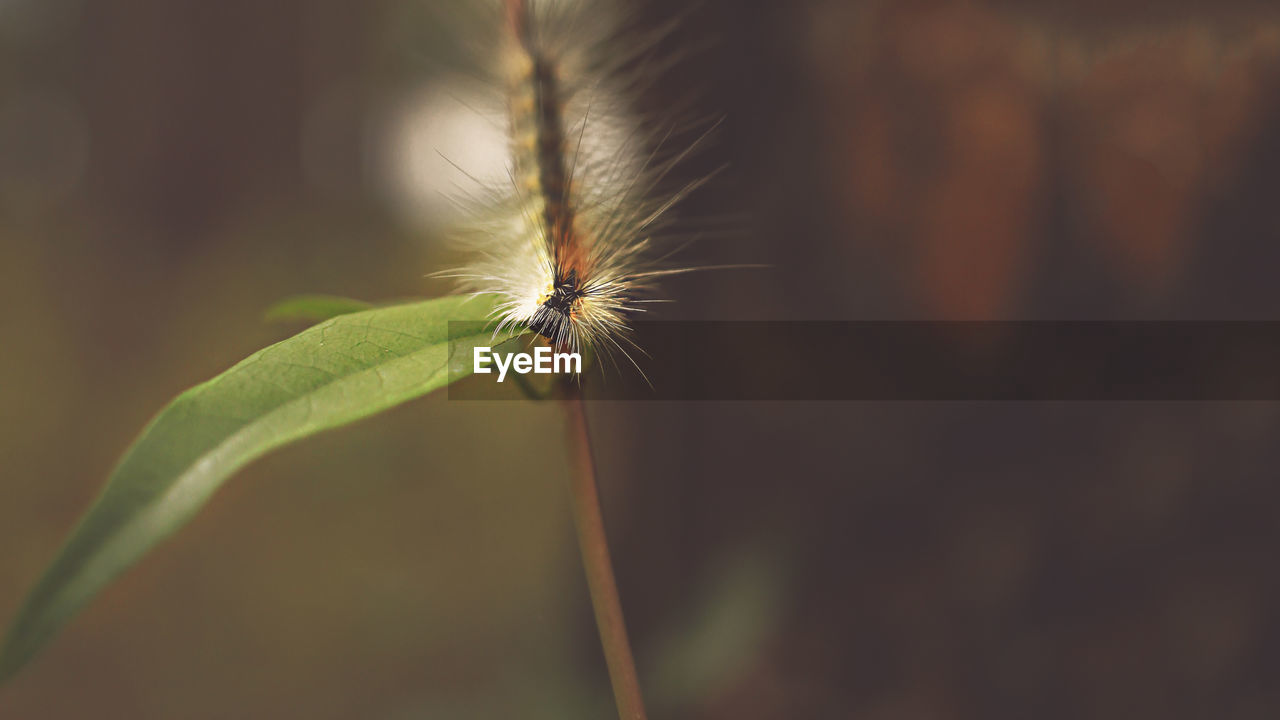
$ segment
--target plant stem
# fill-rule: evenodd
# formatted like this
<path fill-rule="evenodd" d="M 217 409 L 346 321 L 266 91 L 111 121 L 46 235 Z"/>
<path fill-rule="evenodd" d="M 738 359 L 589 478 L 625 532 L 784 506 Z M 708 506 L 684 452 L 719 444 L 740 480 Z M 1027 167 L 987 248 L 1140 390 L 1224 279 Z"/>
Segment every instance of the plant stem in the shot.
<path fill-rule="evenodd" d="M 646 716 L 634 661 L 627 635 L 620 599 L 609 553 L 597 487 L 594 460 L 581 389 L 575 381 L 564 383 L 564 405 L 567 417 L 566 435 L 571 455 L 571 489 L 572 509 L 590 595 L 619 714 L 622 720 L 645 720 Z"/>

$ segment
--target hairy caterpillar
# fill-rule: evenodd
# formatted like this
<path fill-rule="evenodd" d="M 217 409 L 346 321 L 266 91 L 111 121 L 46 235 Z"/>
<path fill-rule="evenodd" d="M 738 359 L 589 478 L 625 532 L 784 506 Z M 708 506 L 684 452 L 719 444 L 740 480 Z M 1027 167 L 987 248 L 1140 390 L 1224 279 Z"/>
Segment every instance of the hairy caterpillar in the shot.
<path fill-rule="evenodd" d="M 618 44 L 619 24 L 606 3 L 503 0 L 501 23 L 504 29 L 495 68 L 506 97 L 506 121 L 510 148 L 509 183 L 485 193 L 481 221 L 468 229 L 475 258 L 467 267 L 446 274 L 460 279 L 465 292 L 496 295 L 498 328 L 520 325 L 573 352 L 588 348 L 628 356 L 628 317 L 652 301 L 653 279 L 692 269 L 664 267 L 652 249 L 670 207 L 707 180 L 706 176 L 662 195 L 659 190 L 669 172 L 695 145 L 673 154 L 664 147 L 675 127 L 648 127 L 634 116 L 625 100 L 657 72 L 648 53 L 653 41 Z"/>

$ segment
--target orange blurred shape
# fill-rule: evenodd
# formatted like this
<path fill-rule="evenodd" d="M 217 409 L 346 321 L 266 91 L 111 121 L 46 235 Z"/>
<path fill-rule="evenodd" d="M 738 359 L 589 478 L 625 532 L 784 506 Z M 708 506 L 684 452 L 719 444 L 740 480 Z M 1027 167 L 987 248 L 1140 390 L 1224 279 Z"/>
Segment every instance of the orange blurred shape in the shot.
<path fill-rule="evenodd" d="M 1215 190 L 1236 171 L 1248 142 L 1259 129 L 1266 90 L 1263 84 L 1265 64 L 1275 62 L 1276 26 L 1260 26 L 1252 35 L 1229 46 L 1222 44 L 1220 33 L 1202 23 L 1178 30 L 1136 34 L 1126 43 L 1100 56 L 1077 77 L 1068 78 L 1073 117 L 1067 158 L 1074 161 L 1074 179 L 1081 202 L 1096 232 L 1089 234 L 1101 255 L 1124 277 L 1151 295 L 1167 291 L 1183 272 L 1204 206 Z"/>
<path fill-rule="evenodd" d="M 951 102 L 945 119 L 949 150 L 945 167 L 922 200 L 919 256 L 916 274 L 920 294 L 931 315 L 947 319 L 980 319 L 1004 316 L 1017 294 L 1028 256 L 1027 244 L 1039 192 L 1040 158 L 1040 132 L 1035 103 L 1027 90 L 1006 79 L 995 78 L 981 82 Z"/>
<path fill-rule="evenodd" d="M 1185 268 L 1207 202 L 1232 184 L 1261 128 L 1280 52 L 1280 25 L 1259 19 L 1241 36 L 1205 22 L 1121 30 L 1104 43 L 1101 31 L 1059 25 L 969 3 L 928 1 L 880 5 L 845 18 L 858 27 L 859 48 L 829 49 L 818 58 L 828 100 L 827 126 L 839 152 L 831 153 L 843 207 L 857 242 L 875 249 L 927 315 L 950 319 L 1008 317 L 1040 252 L 1048 186 L 1058 187 L 1069 230 L 1065 237 L 1080 244 L 1139 297 L 1159 297 L 1176 283 Z"/>
<path fill-rule="evenodd" d="M 1070 115 L 1067 161 L 1073 164 L 1074 186 L 1093 231 L 1085 234 L 1111 266 L 1147 291 L 1159 292 L 1169 286 L 1184 262 L 1198 183 L 1204 167 L 1204 148 L 1199 141 L 1199 118 L 1203 105 L 1207 57 L 1213 53 L 1203 32 L 1187 31 L 1141 40 L 1102 56 L 1069 90 Z"/>

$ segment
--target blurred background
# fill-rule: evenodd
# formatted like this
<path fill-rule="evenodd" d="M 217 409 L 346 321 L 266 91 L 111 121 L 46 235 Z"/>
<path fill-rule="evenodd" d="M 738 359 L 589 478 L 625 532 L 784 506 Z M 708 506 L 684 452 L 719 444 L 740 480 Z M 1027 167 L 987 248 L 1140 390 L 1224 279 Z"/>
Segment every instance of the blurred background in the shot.
<path fill-rule="evenodd" d="M 590 408 L 615 560 L 652 717 L 708 720 L 768 718 L 1280 718 L 1279 410 L 1274 403 L 703 403 L 599 403 Z M 641 27 L 683 18 L 665 43 L 677 62 L 636 101 L 643 111 L 693 97 L 695 113 L 726 118 L 714 141 L 680 171 L 693 178 L 726 163 L 729 169 L 684 205 L 684 216 L 743 219 L 683 254 L 690 264 L 767 263 L 771 268 L 673 279 L 663 319 L 1280 319 L 1280 16 L 1265 2 L 784 2 L 634 0 Z M 324 292 L 378 300 L 448 292 L 427 274 L 456 261 L 443 239 L 451 219 L 437 183 L 449 165 L 434 150 L 452 146 L 459 164 L 484 163 L 481 126 L 447 108 L 466 92 L 442 72 L 465 73 L 458 2 L 323 0 L 0 0 L 0 552 L 0 621 L 6 622 L 143 423 L 176 393 L 295 330 L 263 323 L 263 309 L 290 293 Z M 613 708 L 566 508 L 559 409 L 550 404 L 448 402 L 442 394 L 271 455 L 231 480 L 194 522 L 106 591 L 11 685 L 0 690 L 0 718 L 610 718 Z"/>

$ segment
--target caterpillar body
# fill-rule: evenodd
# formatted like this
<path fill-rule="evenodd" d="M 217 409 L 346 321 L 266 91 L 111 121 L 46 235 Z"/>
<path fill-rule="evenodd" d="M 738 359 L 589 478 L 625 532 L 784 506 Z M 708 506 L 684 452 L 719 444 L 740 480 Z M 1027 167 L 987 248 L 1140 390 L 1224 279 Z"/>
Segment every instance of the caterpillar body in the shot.
<path fill-rule="evenodd" d="M 707 179 L 702 177 L 660 197 L 657 190 L 671 169 L 693 148 L 671 154 L 663 146 L 672 129 L 650 130 L 637 120 L 624 100 L 646 72 L 645 44 L 617 45 L 617 32 L 603 3 L 590 6 L 574 1 L 503 0 L 504 27 L 498 65 L 506 100 L 506 121 L 510 146 L 509 185 L 492 190 L 484 199 L 486 221 L 470 229 L 475 260 L 452 274 L 471 293 L 496 295 L 498 329 L 521 325 L 572 352 L 588 348 L 631 357 L 628 318 L 652 301 L 653 279 L 689 270 L 662 266 L 651 250 L 670 208 Z"/>

